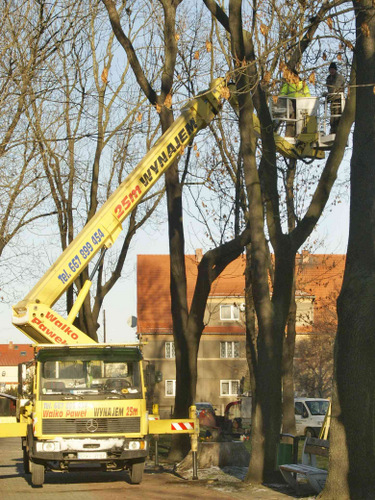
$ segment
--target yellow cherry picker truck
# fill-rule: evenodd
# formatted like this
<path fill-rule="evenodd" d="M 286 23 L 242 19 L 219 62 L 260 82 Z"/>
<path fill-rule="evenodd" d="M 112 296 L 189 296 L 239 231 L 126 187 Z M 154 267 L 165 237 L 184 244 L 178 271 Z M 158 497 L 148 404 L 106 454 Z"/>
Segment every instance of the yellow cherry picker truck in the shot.
<path fill-rule="evenodd" d="M 18 407 L 18 422 L 0 425 L 0 437 L 21 437 L 25 473 L 31 473 L 31 484 L 41 486 L 44 482 L 46 469 L 67 471 L 78 466 L 82 468 L 97 466 L 107 470 L 129 469 L 131 483 L 141 483 L 150 435 L 189 433 L 193 452 L 193 477 L 197 477 L 196 456 L 199 426 L 194 407 L 190 408 L 189 419 L 165 420 L 147 413 L 145 379 L 142 368 L 142 350 L 139 344 L 118 345 L 98 343 L 74 326 L 74 321 L 90 288 L 92 277 L 106 250 L 112 246 L 122 229 L 121 224 L 199 131 L 211 122 L 222 106 L 224 91 L 228 88 L 224 79 L 218 79 L 205 91 L 189 102 L 180 115 L 124 181 L 110 197 L 23 300 L 13 306 L 13 324 L 35 343 L 35 359 L 29 371 L 33 374 L 27 378 L 24 368 L 21 373 Z M 323 147 L 319 143 L 316 116 L 310 112 L 303 111 L 300 116 L 305 122 L 298 136 L 292 140 L 275 134 L 276 147 L 285 157 L 318 158 L 324 157 Z M 99 252 L 98 260 L 90 279 L 84 284 L 68 316 L 64 318 L 51 308 Z"/>

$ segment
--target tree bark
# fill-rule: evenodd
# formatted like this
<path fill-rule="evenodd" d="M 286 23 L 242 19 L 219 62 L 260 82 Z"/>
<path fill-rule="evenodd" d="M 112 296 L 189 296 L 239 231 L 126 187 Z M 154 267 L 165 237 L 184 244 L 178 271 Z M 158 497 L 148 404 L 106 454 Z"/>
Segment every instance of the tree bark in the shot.
<path fill-rule="evenodd" d="M 294 386 L 294 374 L 293 365 L 295 348 L 296 328 L 296 312 L 295 289 L 295 281 L 292 287 L 291 300 L 287 324 L 287 332 L 284 338 L 282 366 L 282 392 L 283 396 L 282 403 L 282 432 L 294 435 L 296 435 L 296 431 L 294 405 L 294 397 L 295 393 Z"/>
<path fill-rule="evenodd" d="M 295 276 L 294 272 L 289 311 L 283 345 L 282 372 L 282 432 L 289 434 L 296 435 L 295 415 L 294 406 L 294 378 L 293 367 L 295 347 L 296 329 L 296 304 L 295 295 L 296 291 Z M 288 231 L 289 235 L 294 229 L 296 225 L 295 205 L 294 188 L 297 160 L 291 159 L 288 164 L 286 175 L 286 199 L 287 211 Z"/>
<path fill-rule="evenodd" d="M 373 3 L 369 0 L 353 1 L 356 14 L 356 39 L 357 87 L 351 91 L 356 93 L 356 109 L 351 166 L 351 192 L 349 238 L 344 280 L 338 301 L 338 326 L 335 349 L 335 387 L 331 436 L 331 452 L 328 481 L 321 498 L 328 499 L 338 498 L 369 499 L 375 496 L 375 363 L 375 316 L 374 301 L 375 279 L 375 99 L 373 91 L 375 76 L 375 24 Z"/>

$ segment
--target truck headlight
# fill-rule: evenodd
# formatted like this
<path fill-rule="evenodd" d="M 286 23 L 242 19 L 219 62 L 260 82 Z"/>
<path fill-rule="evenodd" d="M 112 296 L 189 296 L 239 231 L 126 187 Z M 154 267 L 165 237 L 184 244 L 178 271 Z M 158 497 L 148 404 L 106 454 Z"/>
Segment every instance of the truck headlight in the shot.
<path fill-rule="evenodd" d="M 145 450 L 147 447 L 147 442 L 143 440 L 138 440 L 136 441 L 130 441 L 125 443 L 124 448 L 126 450 Z"/>
<path fill-rule="evenodd" d="M 59 452 L 60 450 L 60 443 L 55 441 L 46 441 L 44 442 L 37 442 L 36 445 L 36 451 L 41 452 Z"/>

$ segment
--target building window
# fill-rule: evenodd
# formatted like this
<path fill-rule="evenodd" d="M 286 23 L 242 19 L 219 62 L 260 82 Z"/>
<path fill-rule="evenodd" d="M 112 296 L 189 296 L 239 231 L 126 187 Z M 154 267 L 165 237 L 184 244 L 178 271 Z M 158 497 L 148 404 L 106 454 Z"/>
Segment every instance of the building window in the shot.
<path fill-rule="evenodd" d="M 175 346 L 173 341 L 167 341 L 169 342 L 165 342 L 165 358 L 171 359 L 175 358 Z"/>
<path fill-rule="evenodd" d="M 20 354 L 22 356 L 26 356 L 26 351 L 21 351 Z"/>
<path fill-rule="evenodd" d="M 240 342 L 232 341 L 222 341 L 224 342 L 220 342 L 220 357 L 223 358 L 239 358 L 240 344 Z"/>
<path fill-rule="evenodd" d="M 221 305 L 220 308 L 220 320 L 239 320 L 240 315 L 239 313 L 239 309 L 237 306 L 233 305 Z"/>
<path fill-rule="evenodd" d="M 2 371 L 2 375 L 3 377 L 6 376 L 6 371 Z"/>
<path fill-rule="evenodd" d="M 175 396 L 175 394 L 176 380 L 166 380 L 165 383 L 165 396 L 170 397 Z"/>
<path fill-rule="evenodd" d="M 238 380 L 221 380 L 220 383 L 220 395 L 223 396 L 236 396 L 239 394 L 240 386 L 240 381 Z"/>
<path fill-rule="evenodd" d="M 296 315 L 296 326 L 305 327 L 311 327 L 313 323 L 314 319 L 314 297 L 296 297 L 296 308 L 297 306 Z"/>

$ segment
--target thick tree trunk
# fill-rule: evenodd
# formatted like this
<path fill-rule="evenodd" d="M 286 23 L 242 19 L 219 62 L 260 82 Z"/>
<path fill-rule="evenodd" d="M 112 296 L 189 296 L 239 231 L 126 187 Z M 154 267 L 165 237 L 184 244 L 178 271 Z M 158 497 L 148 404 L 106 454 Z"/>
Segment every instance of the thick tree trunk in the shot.
<path fill-rule="evenodd" d="M 356 11 L 357 43 L 356 50 L 357 66 L 356 111 L 351 168 L 351 194 L 349 239 L 346 266 L 342 289 L 338 301 L 338 328 L 335 350 L 335 384 L 336 390 L 333 407 L 333 419 L 331 433 L 332 450 L 329 467 L 329 477 L 322 498 L 327 499 L 339 498 L 362 499 L 375 499 L 375 341 L 375 310 L 374 306 L 375 292 L 375 111 L 375 96 L 373 91 L 375 79 L 375 20 L 373 16 L 373 3 L 369 0 L 354 2 Z"/>
<path fill-rule="evenodd" d="M 282 384 L 283 388 L 282 411 L 282 431 L 289 434 L 296 435 L 294 404 L 294 374 L 293 365 L 295 348 L 296 328 L 296 307 L 295 294 L 296 288 L 294 275 L 291 292 L 291 301 L 288 315 L 286 336 L 284 338 L 282 368 Z M 291 234 L 296 226 L 294 187 L 297 163 L 296 158 L 289 161 L 286 177 L 286 199 L 288 227 L 288 233 Z"/>
<path fill-rule="evenodd" d="M 184 350 L 184 356 L 176 348 L 176 365 L 182 373 L 177 372 L 177 377 L 180 377 L 182 390 L 177 399 L 181 406 L 181 413 L 175 415 L 182 417 L 187 416 L 188 408 L 195 400 L 197 377 L 197 362 L 199 345 L 204 327 L 204 315 L 208 298 L 212 284 L 229 263 L 233 261 L 240 256 L 245 245 L 248 243 L 250 235 L 248 230 L 244 230 L 241 234 L 234 239 L 212 250 L 206 252 L 198 266 L 198 276 L 185 330 L 186 340 L 181 346 Z M 180 460 L 189 449 L 189 442 L 186 436 L 177 436 L 173 441 L 173 445 L 168 458 L 175 460 Z"/>
<path fill-rule="evenodd" d="M 266 308 L 257 310 L 259 328 L 258 339 L 258 362 L 256 370 L 256 386 L 257 390 L 256 399 L 255 419 L 252 428 L 252 453 L 246 481 L 259 483 L 273 479 L 276 466 L 277 447 L 280 439 L 281 419 L 281 392 L 282 355 L 284 331 L 289 309 L 290 290 L 292 286 L 294 270 L 294 252 L 286 246 L 279 249 L 276 259 L 276 267 L 275 280 L 272 299 L 270 303 L 271 308 L 268 313 Z"/>
<path fill-rule="evenodd" d="M 282 432 L 295 435 L 296 433 L 294 403 L 294 372 L 293 365 L 295 348 L 296 326 L 296 312 L 295 289 L 295 282 L 293 282 L 290 307 L 287 325 L 287 333 L 284 339 L 282 367 L 282 384 L 283 388 L 282 411 Z"/>
<path fill-rule="evenodd" d="M 246 313 L 246 356 L 250 374 L 250 384 L 252 396 L 252 421 L 254 421 L 256 404 L 256 380 L 255 373 L 257 365 L 257 337 L 256 318 L 252 288 L 251 261 L 251 244 L 246 246 L 245 287 Z"/>

